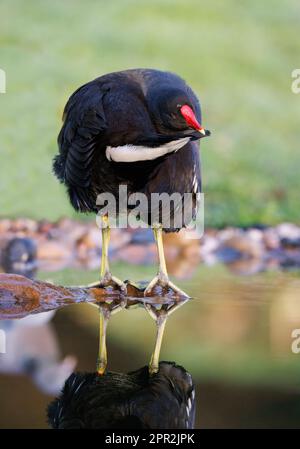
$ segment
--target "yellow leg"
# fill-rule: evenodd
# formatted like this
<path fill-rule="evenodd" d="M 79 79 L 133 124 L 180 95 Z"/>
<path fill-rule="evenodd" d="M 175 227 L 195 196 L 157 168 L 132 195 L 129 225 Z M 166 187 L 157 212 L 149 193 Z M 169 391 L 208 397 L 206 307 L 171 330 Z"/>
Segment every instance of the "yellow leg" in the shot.
<path fill-rule="evenodd" d="M 99 375 L 103 375 L 105 372 L 107 364 L 106 336 L 108 323 L 111 315 L 116 313 L 124 308 L 126 304 L 125 297 L 121 295 L 120 299 L 113 300 L 109 300 L 103 304 L 99 304 L 100 321 L 99 332 L 99 349 L 97 363 L 97 371 Z M 100 285 L 98 281 L 97 285 L 105 287 L 109 286 L 118 287 L 122 294 L 126 293 L 126 285 L 120 280 L 112 275 L 109 268 L 108 252 L 110 237 L 110 230 L 107 216 L 102 217 L 103 222 L 102 231 L 102 250 L 100 274 Z"/>
<path fill-rule="evenodd" d="M 104 375 L 107 365 L 107 353 L 106 342 L 107 328 L 110 317 L 115 314 L 124 309 L 126 305 L 126 299 L 122 300 L 123 301 L 117 300 L 113 300 L 99 305 L 100 324 L 99 329 L 99 347 L 97 363 L 97 371 L 99 375 Z"/>
<path fill-rule="evenodd" d="M 107 217 L 103 217 L 103 223 L 108 225 L 107 226 L 102 228 L 102 252 L 101 259 L 100 276 L 100 280 L 105 279 L 106 276 L 110 274 L 109 268 L 108 251 L 109 244 L 110 240 L 110 229 L 109 227 L 107 221 Z"/>
<path fill-rule="evenodd" d="M 157 246 L 159 261 L 159 269 L 158 274 L 161 273 L 168 281 L 168 276 L 165 258 L 164 251 L 163 242 L 162 231 L 161 227 L 157 228 L 154 228 L 153 231 L 155 239 Z"/>
<path fill-rule="evenodd" d="M 109 267 L 108 251 L 110 239 L 110 231 L 109 224 L 107 216 L 103 216 L 102 219 L 103 226 L 102 227 L 102 254 L 101 258 L 100 279 L 100 286 L 106 287 L 107 286 L 114 286 L 118 288 L 122 293 L 126 293 L 126 285 L 119 279 L 111 274 Z"/>
<path fill-rule="evenodd" d="M 106 337 L 107 327 L 110 316 L 110 311 L 102 306 L 101 305 L 99 309 L 100 313 L 100 318 L 99 341 L 99 350 L 97 364 L 97 371 L 99 375 L 103 375 L 106 369 L 107 363 Z"/>
<path fill-rule="evenodd" d="M 169 287 L 180 300 L 170 305 L 163 306 L 160 310 L 156 310 L 155 304 L 145 303 L 145 307 L 149 314 L 156 322 L 157 329 L 155 347 L 150 361 L 149 368 L 150 375 L 159 371 L 159 358 L 165 327 L 168 316 L 189 300 L 189 296 L 169 280 L 166 264 L 163 245 L 162 230 L 161 226 L 153 228 L 154 236 L 156 241 L 159 261 L 159 264 L 157 276 L 150 282 L 144 292 L 145 296 L 151 296 L 152 290 L 156 285 L 160 285 L 164 287 Z"/>
<path fill-rule="evenodd" d="M 162 342 L 166 323 L 169 316 L 188 301 L 191 299 L 187 297 L 177 302 L 175 302 L 171 305 L 163 305 L 161 309 L 159 310 L 156 309 L 155 305 L 148 303 L 145 304 L 145 308 L 153 319 L 155 320 L 157 328 L 156 338 L 154 350 L 151 357 L 149 367 L 149 373 L 154 374 L 158 372 L 159 368 L 159 360 Z"/>
<path fill-rule="evenodd" d="M 163 245 L 162 231 L 162 227 L 154 227 L 153 231 L 156 242 L 158 254 L 159 262 L 158 272 L 154 279 L 149 283 L 144 292 L 144 296 L 149 296 L 156 285 L 160 285 L 166 287 L 168 287 L 173 290 L 176 295 L 182 298 L 188 298 L 188 295 L 169 280 L 166 264 Z"/>
<path fill-rule="evenodd" d="M 168 315 L 167 314 L 163 314 L 163 315 L 158 316 L 156 320 L 157 330 L 155 346 L 150 362 L 149 367 L 149 373 L 152 374 L 158 372 L 159 368 L 159 359 L 161 348 L 164 332 L 167 319 Z"/>

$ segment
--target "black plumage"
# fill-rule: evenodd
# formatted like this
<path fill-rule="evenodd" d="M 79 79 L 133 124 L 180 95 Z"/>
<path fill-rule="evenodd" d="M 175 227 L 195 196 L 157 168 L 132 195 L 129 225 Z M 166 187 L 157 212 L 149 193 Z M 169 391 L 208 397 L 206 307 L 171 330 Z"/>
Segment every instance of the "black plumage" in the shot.
<path fill-rule="evenodd" d="M 51 428 L 93 428 L 116 429 L 126 428 L 137 429 L 190 429 L 194 427 L 195 411 L 195 391 L 191 376 L 185 369 L 171 362 L 161 362 L 159 371 L 156 375 L 149 376 L 148 366 L 127 374 L 108 372 L 101 377 L 95 373 L 74 373 L 68 379 L 59 398 L 52 402 L 48 408 L 48 420 Z"/>
<path fill-rule="evenodd" d="M 122 184 L 128 186 L 128 194 L 138 192 L 145 193 L 149 199 L 152 192 L 179 193 L 198 193 L 201 189 L 199 151 L 197 142 L 203 135 L 193 128 L 189 127 L 178 109 L 179 105 L 187 104 L 192 108 L 198 121 L 202 122 L 199 102 L 192 90 L 180 77 L 172 73 L 149 69 L 135 69 L 104 75 L 88 83 L 76 90 L 67 102 L 64 113 L 64 122 L 58 138 L 59 152 L 54 161 L 54 173 L 67 187 L 71 203 L 76 210 L 86 212 L 97 211 L 96 200 L 98 194 L 109 191 L 118 199 L 118 186 Z M 150 160 L 127 163 L 109 161 L 106 156 L 106 146 L 118 147 L 128 144 L 153 148 L 183 137 L 190 137 L 190 141 L 178 151 Z M 195 195 L 194 208 L 197 206 Z"/>

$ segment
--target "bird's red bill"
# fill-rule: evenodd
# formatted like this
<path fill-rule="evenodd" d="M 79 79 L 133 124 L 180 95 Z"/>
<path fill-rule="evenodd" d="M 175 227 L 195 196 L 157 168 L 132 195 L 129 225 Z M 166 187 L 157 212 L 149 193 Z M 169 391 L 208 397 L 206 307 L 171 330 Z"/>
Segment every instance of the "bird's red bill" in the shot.
<path fill-rule="evenodd" d="M 190 106 L 186 105 L 183 105 L 180 109 L 182 115 L 186 121 L 189 126 L 199 131 L 203 130 L 203 128 L 199 122 L 198 122 L 194 113 Z"/>

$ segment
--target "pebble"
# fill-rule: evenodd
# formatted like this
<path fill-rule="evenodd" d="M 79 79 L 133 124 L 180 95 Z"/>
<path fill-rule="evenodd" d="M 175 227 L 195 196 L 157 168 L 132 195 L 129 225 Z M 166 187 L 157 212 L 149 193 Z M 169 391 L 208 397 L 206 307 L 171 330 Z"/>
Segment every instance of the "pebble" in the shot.
<path fill-rule="evenodd" d="M 177 233 L 165 233 L 163 238 L 166 258 L 170 271 L 179 276 L 186 275 L 201 263 L 208 265 L 223 263 L 236 273 L 247 274 L 268 269 L 275 269 L 300 268 L 300 227 L 292 223 L 283 223 L 275 227 L 259 226 L 244 228 L 228 227 L 220 230 L 210 228 L 206 229 L 204 234 L 200 239 L 194 230 L 184 229 Z M 38 222 L 27 218 L 21 218 L 14 220 L 4 219 L 0 220 L 0 253 L 10 240 L 16 237 L 33 238 L 37 244 L 37 255 L 40 267 L 46 271 L 59 270 L 66 267 L 72 267 L 93 269 L 99 267 L 102 243 L 101 238 L 101 231 L 94 220 L 88 221 L 78 221 L 68 218 L 64 218 L 54 223 L 44 220 Z M 143 229 L 112 229 L 109 250 L 111 260 L 144 265 L 157 264 L 157 252 L 151 228 Z"/>
<path fill-rule="evenodd" d="M 44 242 L 38 246 L 37 253 L 37 258 L 40 259 L 47 260 L 45 259 L 52 260 L 64 260 L 69 259 L 71 258 L 73 253 L 71 248 L 65 245 L 61 242 L 50 241 L 46 241 Z"/>

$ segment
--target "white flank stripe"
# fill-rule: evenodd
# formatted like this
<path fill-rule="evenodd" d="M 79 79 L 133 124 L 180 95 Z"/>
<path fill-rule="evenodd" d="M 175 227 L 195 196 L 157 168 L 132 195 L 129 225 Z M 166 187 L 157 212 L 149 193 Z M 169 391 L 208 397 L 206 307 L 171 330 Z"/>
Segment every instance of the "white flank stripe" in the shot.
<path fill-rule="evenodd" d="M 165 144 L 154 148 L 142 146 L 127 145 L 115 147 L 108 146 L 106 149 L 106 156 L 108 160 L 112 160 L 116 162 L 135 162 L 140 161 L 153 160 L 171 152 L 177 151 L 185 145 L 190 139 L 189 137 L 185 137 Z"/>

